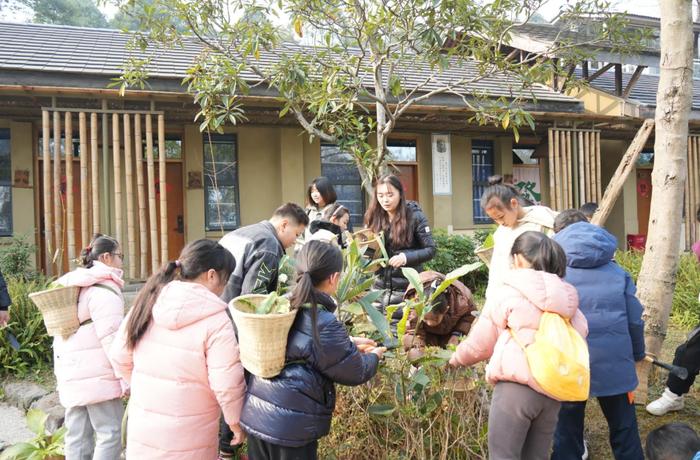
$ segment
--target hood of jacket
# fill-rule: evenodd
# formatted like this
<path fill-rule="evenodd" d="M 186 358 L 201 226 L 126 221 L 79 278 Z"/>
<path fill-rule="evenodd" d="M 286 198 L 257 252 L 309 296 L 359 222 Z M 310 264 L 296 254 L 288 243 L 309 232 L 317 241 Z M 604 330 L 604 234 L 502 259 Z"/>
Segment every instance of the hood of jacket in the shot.
<path fill-rule="evenodd" d="M 180 329 L 208 317 L 226 310 L 227 304 L 205 287 L 197 283 L 179 281 L 175 280 L 163 287 L 153 307 L 153 319 L 155 323 L 165 328 L 172 330 Z"/>
<path fill-rule="evenodd" d="M 554 220 L 558 213 L 545 206 L 535 205 L 537 206 L 524 207 L 524 216 L 518 220 L 519 224 L 526 223 L 533 223 L 550 229 L 553 228 Z"/>
<path fill-rule="evenodd" d="M 73 286 L 86 287 L 101 283 L 105 281 L 110 281 L 114 283 L 120 288 L 124 286 L 123 275 L 123 270 L 109 266 L 96 260 L 91 268 L 86 268 L 80 267 L 60 277 L 56 282 L 63 286 Z"/>
<path fill-rule="evenodd" d="M 542 311 L 557 313 L 565 318 L 572 318 L 578 309 L 578 295 L 575 287 L 565 282 L 555 274 L 529 269 L 517 269 L 511 271 L 509 277 L 505 280 L 504 284 L 515 289 L 524 297 Z"/>
<path fill-rule="evenodd" d="M 613 259 L 617 246 L 617 241 L 615 237 L 602 227 L 585 222 L 578 222 L 567 227 L 554 236 L 554 240 L 561 245 L 566 254 L 568 266 L 574 268 L 594 268 L 607 264 Z"/>
<path fill-rule="evenodd" d="M 337 225 L 332 223 L 332 222 L 320 220 L 315 220 L 310 223 L 309 230 L 311 234 L 313 234 L 320 230 L 326 230 L 331 232 L 336 235 L 342 234 L 341 228 Z"/>

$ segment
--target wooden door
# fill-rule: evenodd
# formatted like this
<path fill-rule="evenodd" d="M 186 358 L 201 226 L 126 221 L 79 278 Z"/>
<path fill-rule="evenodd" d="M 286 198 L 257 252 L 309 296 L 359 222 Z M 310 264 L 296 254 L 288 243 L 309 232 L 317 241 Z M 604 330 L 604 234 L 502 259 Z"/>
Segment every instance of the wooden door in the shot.
<path fill-rule="evenodd" d="M 172 261 L 177 259 L 185 244 L 184 213 L 184 204 L 182 163 L 176 162 L 167 162 L 166 167 L 167 195 L 168 227 L 168 260 Z M 160 184 L 158 178 L 159 165 L 156 165 L 156 193 L 157 215 L 160 215 Z"/>
<path fill-rule="evenodd" d="M 403 164 L 399 163 L 392 165 L 395 170 L 395 174 L 397 175 L 403 186 L 406 200 L 419 201 L 418 186 L 418 175 L 417 164 Z"/>
<path fill-rule="evenodd" d="M 650 209 L 652 190 L 651 169 L 637 169 L 636 173 L 637 197 L 638 234 L 647 235 L 649 221 Z"/>

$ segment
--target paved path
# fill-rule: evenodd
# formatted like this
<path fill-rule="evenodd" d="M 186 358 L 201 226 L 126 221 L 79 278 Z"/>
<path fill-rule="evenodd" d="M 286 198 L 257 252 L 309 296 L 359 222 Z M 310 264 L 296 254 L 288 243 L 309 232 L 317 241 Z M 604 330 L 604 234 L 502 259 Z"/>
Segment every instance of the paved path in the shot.
<path fill-rule="evenodd" d="M 26 426 L 24 415 L 20 409 L 5 403 L 0 403 L 0 450 L 5 445 L 11 445 L 19 442 L 26 441 L 33 438 L 33 434 Z"/>

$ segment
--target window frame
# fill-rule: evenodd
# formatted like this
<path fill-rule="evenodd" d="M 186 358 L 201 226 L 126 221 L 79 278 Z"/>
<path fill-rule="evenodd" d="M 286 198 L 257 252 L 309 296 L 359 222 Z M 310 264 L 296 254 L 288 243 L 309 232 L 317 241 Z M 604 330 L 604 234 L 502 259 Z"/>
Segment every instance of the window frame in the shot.
<path fill-rule="evenodd" d="M 367 210 L 367 195 L 362 185 L 362 179 L 358 170 L 357 173 L 359 182 L 341 181 L 340 182 L 331 177 L 328 177 L 324 169 L 323 147 L 329 147 L 334 148 L 341 152 L 343 151 L 335 144 L 324 142 L 320 144 L 319 155 L 321 166 L 321 175 L 329 178 L 329 179 L 338 193 L 338 186 L 359 186 L 361 212 L 359 215 L 355 214 L 356 218 L 353 222 L 353 215 L 351 212 L 351 225 L 354 226 L 364 227 L 364 215 Z M 348 163 L 333 162 L 330 164 L 348 164 L 357 170 L 357 166 L 351 159 Z M 347 205 L 347 200 L 343 200 L 339 195 L 337 201 L 343 205 Z M 342 152 L 350 155 L 348 152 Z"/>
<path fill-rule="evenodd" d="M 8 237 L 12 236 L 14 232 L 13 211 L 13 205 L 12 162 L 11 130 L 8 128 L 0 128 L 0 140 L 6 140 L 8 143 L 9 177 L 5 179 L 0 178 L 0 187 L 7 187 L 9 194 L 9 215 L 7 216 L 8 220 L 8 230 L 4 231 L 0 228 L 0 237 Z"/>
<path fill-rule="evenodd" d="M 203 181 L 204 201 L 205 223 L 205 231 L 208 232 L 224 230 L 225 231 L 232 231 L 241 227 L 240 190 L 240 183 L 238 163 L 238 145 L 237 134 L 217 134 L 205 135 L 202 137 L 203 143 Z M 222 224 L 222 222 L 210 222 L 209 209 L 210 202 L 209 201 L 210 192 L 213 188 L 213 184 L 209 185 L 207 164 L 211 162 L 211 155 L 208 151 L 210 143 L 210 138 L 212 147 L 216 144 L 233 144 L 233 150 L 234 177 L 235 201 L 235 224 Z M 214 163 L 220 163 L 218 160 Z M 224 187 L 232 187 L 228 185 Z"/>

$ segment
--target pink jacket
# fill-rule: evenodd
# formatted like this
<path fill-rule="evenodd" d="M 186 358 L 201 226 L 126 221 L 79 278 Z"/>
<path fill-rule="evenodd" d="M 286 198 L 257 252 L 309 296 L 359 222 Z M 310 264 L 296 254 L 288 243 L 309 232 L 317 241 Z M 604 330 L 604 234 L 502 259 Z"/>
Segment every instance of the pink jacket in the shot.
<path fill-rule="evenodd" d="M 81 286 L 87 289 L 81 289 L 78 306 L 78 319 L 82 322 L 92 319 L 92 323 L 83 325 L 72 335 L 66 339 L 57 336 L 54 340 L 54 369 L 60 401 L 65 408 L 98 403 L 121 397 L 123 393 L 123 384 L 116 376 L 108 358 L 109 348 L 124 316 L 124 304 L 121 292 L 124 283 L 122 279 L 122 270 L 108 266 L 99 262 L 95 262 L 92 268 L 79 268 L 59 278 L 56 282 L 65 286 Z M 100 284 L 111 287 L 117 294 L 101 287 L 90 287 L 96 284 Z"/>
<path fill-rule="evenodd" d="M 509 381 L 527 385 L 541 393 L 546 394 L 533 379 L 523 350 L 514 340 L 509 329 L 513 330 L 524 347 L 533 342 L 543 311 L 554 312 L 571 319 L 572 326 L 585 338 L 588 333 L 586 319 L 578 308 L 578 297 L 576 289 L 554 274 L 528 269 L 512 270 L 494 301 L 489 301 L 481 315 L 472 327 L 469 336 L 458 347 L 451 359 L 464 366 L 468 366 L 491 357 L 486 369 L 486 379 L 493 384 L 499 381 Z"/>
<path fill-rule="evenodd" d="M 225 312 L 227 305 L 202 285 L 190 282 L 172 281 L 163 288 L 153 308 L 151 325 L 134 349 L 130 351 L 126 345 L 125 328 L 127 321 L 123 324 L 112 346 L 110 357 L 119 375 L 131 384 L 127 433 L 127 459 L 205 460 L 217 458 L 219 419 L 222 411 L 229 426 L 238 423 L 246 389 L 238 346 L 231 321 Z"/>

